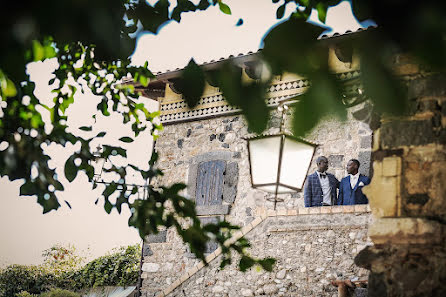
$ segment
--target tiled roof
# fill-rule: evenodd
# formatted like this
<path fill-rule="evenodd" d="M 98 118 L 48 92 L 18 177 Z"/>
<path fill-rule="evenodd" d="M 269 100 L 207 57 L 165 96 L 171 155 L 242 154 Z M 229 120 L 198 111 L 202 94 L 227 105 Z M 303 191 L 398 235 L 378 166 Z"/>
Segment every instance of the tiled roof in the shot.
<path fill-rule="evenodd" d="M 351 31 L 353 30 L 348 30 L 344 32 L 332 32 L 323 34 L 318 37 L 318 40 L 325 40 L 348 35 L 357 33 L 376 28 L 378 27 L 373 25 L 365 28 L 358 28 L 357 30 Z M 236 55 L 231 54 L 227 57 L 220 57 L 219 59 L 215 60 L 214 59 L 207 62 L 200 63 L 199 65 L 202 66 L 217 63 L 225 60 L 245 57 L 259 53 L 262 49 L 258 49 L 257 51 L 250 51 L 247 53 L 240 53 Z M 185 68 L 177 68 L 173 70 L 158 71 L 155 75 L 160 75 L 179 71 Z"/>
<path fill-rule="evenodd" d="M 360 32 L 368 30 L 377 28 L 377 26 L 373 25 L 372 25 L 365 28 L 358 28 L 356 31 L 348 30 L 342 33 L 340 32 L 332 32 L 320 35 L 318 38 L 318 40 L 328 39 L 331 38 L 343 36 Z"/>

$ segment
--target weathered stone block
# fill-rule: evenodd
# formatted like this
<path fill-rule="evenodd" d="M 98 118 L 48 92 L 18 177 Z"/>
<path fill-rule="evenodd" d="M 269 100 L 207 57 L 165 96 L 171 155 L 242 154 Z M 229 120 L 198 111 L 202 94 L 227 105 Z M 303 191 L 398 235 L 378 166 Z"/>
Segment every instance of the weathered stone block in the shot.
<path fill-rule="evenodd" d="M 145 242 L 148 243 L 162 243 L 166 242 L 167 234 L 167 230 L 161 230 L 163 231 L 159 231 L 158 234 L 151 234 L 146 237 Z"/>
<path fill-rule="evenodd" d="M 371 148 L 372 136 L 370 135 L 366 136 L 361 137 L 360 143 L 360 147 L 363 149 L 367 149 Z"/>
<path fill-rule="evenodd" d="M 287 210 L 285 209 L 278 209 L 277 211 L 277 215 L 280 216 L 286 216 L 287 214 Z"/>
<path fill-rule="evenodd" d="M 355 206 L 353 205 L 344 205 L 343 208 L 343 213 L 351 213 L 355 212 Z"/>
<path fill-rule="evenodd" d="M 427 77 L 426 77 L 415 80 L 410 83 L 408 90 L 408 98 L 412 99 L 420 97 L 429 97 L 446 96 L 446 75 L 432 75 Z"/>
<path fill-rule="evenodd" d="M 216 257 L 217 256 L 213 253 L 209 254 L 209 255 L 205 257 L 206 262 L 208 263 L 215 259 Z"/>
<path fill-rule="evenodd" d="M 370 176 L 370 168 L 371 156 L 371 152 L 369 151 L 360 151 L 358 155 L 358 160 L 360 163 L 359 173 L 364 174 L 362 175 Z"/>
<path fill-rule="evenodd" d="M 311 214 L 319 214 L 321 212 L 321 208 L 323 207 L 309 207 L 308 209 L 308 213 Z"/>
<path fill-rule="evenodd" d="M 336 206 L 332 206 L 331 208 L 331 212 L 334 213 L 342 213 L 343 211 L 343 206 L 338 205 Z"/>
<path fill-rule="evenodd" d="M 178 148 L 182 149 L 183 147 L 183 145 L 184 139 L 179 139 L 178 138 L 177 143 Z"/>
<path fill-rule="evenodd" d="M 274 210 L 270 209 L 267 210 L 267 215 L 270 216 L 276 216 L 277 214 L 278 213 Z"/>
<path fill-rule="evenodd" d="M 153 253 L 150 248 L 149 243 L 148 245 L 145 241 L 143 244 L 143 257 L 145 257 L 152 256 L 153 254 Z"/>
<path fill-rule="evenodd" d="M 381 145 L 385 148 L 394 148 L 404 146 L 412 146 L 423 145 L 436 142 L 436 138 L 433 132 L 432 121 L 430 120 L 402 120 L 398 121 L 394 121 L 383 123 L 381 128 L 380 137 Z"/>
<path fill-rule="evenodd" d="M 287 215 L 290 216 L 296 216 L 298 214 L 298 210 L 296 209 L 290 209 L 287 211 Z"/>
<path fill-rule="evenodd" d="M 253 228 L 254 228 L 258 225 L 263 221 L 263 219 L 259 217 L 256 218 L 250 223 Z"/>
<path fill-rule="evenodd" d="M 309 209 L 311 208 L 303 207 L 299 207 L 298 212 L 300 214 L 309 214 Z"/>
<path fill-rule="evenodd" d="M 374 161 L 374 176 L 371 182 L 371 184 L 363 188 L 363 193 L 368 197 L 370 206 L 372 210 L 375 217 L 386 217 L 395 216 L 399 213 L 397 208 L 400 197 L 400 180 L 399 176 L 391 177 L 383 176 L 383 162 Z"/>
<path fill-rule="evenodd" d="M 345 166 L 344 161 L 344 155 L 331 155 L 328 157 L 329 163 L 329 167 L 332 168 L 342 168 Z"/>
<path fill-rule="evenodd" d="M 228 164 L 227 164 L 225 173 L 224 174 L 223 195 L 223 201 L 232 204 L 235 200 L 237 193 L 237 189 L 239 173 L 238 166 L 237 162 L 232 162 Z"/>
<path fill-rule="evenodd" d="M 230 210 L 230 205 L 208 205 L 204 206 L 196 206 L 196 209 L 197 215 L 201 216 L 212 215 L 224 215 L 229 214 Z"/>
<path fill-rule="evenodd" d="M 381 218 L 374 221 L 374 222 L 369 228 L 369 235 L 375 244 L 384 244 L 388 243 L 399 244 L 440 244 L 444 243 L 444 239 L 443 235 L 446 229 L 441 223 L 425 219 L 417 218 Z"/>
<path fill-rule="evenodd" d="M 355 205 L 355 212 L 367 212 L 367 206 L 369 205 L 365 204 L 361 204 L 363 205 Z"/>
<path fill-rule="evenodd" d="M 329 206 L 324 206 L 322 207 L 321 208 L 320 213 L 323 214 L 327 214 L 331 213 L 331 208 L 333 207 Z"/>
<path fill-rule="evenodd" d="M 383 176 L 390 177 L 400 175 L 401 171 L 401 158 L 399 157 L 387 157 L 383 159 L 383 162 L 382 167 L 383 165 L 382 172 Z"/>
<path fill-rule="evenodd" d="M 352 111 L 352 116 L 356 119 L 360 121 L 364 122 L 368 120 L 372 111 L 373 106 L 372 108 L 371 104 L 365 104 L 362 108 L 353 112 Z"/>
<path fill-rule="evenodd" d="M 151 273 L 156 272 L 159 270 L 160 266 L 159 264 L 155 263 L 143 263 L 142 267 L 142 271 Z"/>
<path fill-rule="evenodd" d="M 186 271 L 186 273 L 183 273 L 180 278 L 180 283 L 182 283 L 188 279 L 189 279 L 189 275 Z"/>

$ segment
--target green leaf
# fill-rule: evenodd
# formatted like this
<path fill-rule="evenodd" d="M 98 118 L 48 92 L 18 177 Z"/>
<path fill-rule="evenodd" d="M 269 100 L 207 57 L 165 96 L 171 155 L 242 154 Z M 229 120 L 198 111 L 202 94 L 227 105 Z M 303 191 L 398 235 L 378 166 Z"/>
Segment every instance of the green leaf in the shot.
<path fill-rule="evenodd" d="M 327 10 L 328 8 L 326 4 L 321 2 L 318 2 L 316 5 L 316 9 L 318 13 L 318 19 L 323 23 L 325 23 L 326 19 Z"/>
<path fill-rule="evenodd" d="M 326 28 L 307 22 L 303 19 L 292 18 L 281 23 L 273 28 L 266 36 L 263 41 L 265 46 L 262 51 L 262 55 L 271 67 L 273 74 L 281 75 L 285 71 L 307 76 L 307 74 L 318 70 L 328 68 L 328 52 L 326 48 L 316 46 L 317 38 Z"/>
<path fill-rule="evenodd" d="M 212 74 L 213 78 L 222 91 L 225 98 L 229 104 L 240 107 L 242 109 L 248 123 L 248 126 L 250 130 L 257 133 L 261 133 L 266 128 L 269 117 L 269 110 L 266 104 L 266 89 L 269 83 L 268 81 L 264 82 L 259 80 L 246 82 L 242 80 L 242 70 L 238 67 L 228 63 L 223 65 L 217 74 Z"/>
<path fill-rule="evenodd" d="M 261 265 L 264 270 L 271 272 L 273 268 L 274 263 L 275 265 L 276 260 L 272 258 L 266 258 L 258 261 L 259 265 Z"/>
<path fill-rule="evenodd" d="M 379 50 L 375 48 L 374 51 L 372 47 L 368 49 L 362 49 L 360 63 L 361 75 L 361 79 L 364 89 L 364 94 L 370 98 L 374 105 L 374 109 L 378 112 L 386 112 L 395 115 L 401 115 L 406 111 L 408 103 L 406 92 L 402 82 L 397 79 L 386 65 L 386 61 L 383 54 L 378 54 Z"/>
<path fill-rule="evenodd" d="M 33 40 L 32 44 L 33 60 L 34 61 L 40 61 L 44 59 L 45 57 L 45 51 L 40 42 L 36 40 Z"/>
<path fill-rule="evenodd" d="M 37 193 L 37 189 L 36 185 L 32 182 L 30 181 L 26 181 L 20 188 L 20 195 L 23 196 L 27 196 L 34 195 Z"/>
<path fill-rule="evenodd" d="M 64 190 L 64 188 L 62 184 L 57 180 L 54 180 L 53 185 L 55 188 L 55 190 L 62 191 Z"/>
<path fill-rule="evenodd" d="M 105 136 L 106 134 L 106 132 L 101 132 L 97 134 L 96 137 L 96 138 L 100 138 Z"/>
<path fill-rule="evenodd" d="M 328 115 L 336 116 L 342 120 L 346 119 L 346 110 L 341 100 L 342 96 L 340 83 L 332 76 L 326 72 L 320 72 L 311 76 L 312 85 L 309 90 L 302 95 L 297 97 L 298 101 L 293 107 L 293 115 L 292 119 L 293 127 L 293 132 L 295 136 L 304 136 L 323 118 Z"/>
<path fill-rule="evenodd" d="M 128 137 L 121 137 L 119 140 L 126 143 L 130 143 L 134 141 L 132 138 Z"/>
<path fill-rule="evenodd" d="M 74 164 L 74 160 L 76 156 L 73 155 L 69 157 L 65 163 L 64 170 L 65 176 L 69 182 L 71 182 L 76 178 L 78 171 L 78 167 Z"/>
<path fill-rule="evenodd" d="M 286 4 L 285 2 L 284 4 L 279 7 L 276 12 L 276 18 L 279 19 L 283 18 L 285 12 Z"/>
<path fill-rule="evenodd" d="M 85 131 L 92 131 L 92 126 L 83 126 L 79 127 L 80 130 Z"/>
<path fill-rule="evenodd" d="M 231 15 L 231 10 L 229 6 L 220 1 L 218 2 L 219 8 L 222 12 L 226 14 Z"/>
<path fill-rule="evenodd" d="M 221 270 L 222 269 L 228 265 L 230 265 L 232 262 L 231 258 L 225 258 L 221 261 L 220 266 Z"/>
<path fill-rule="evenodd" d="M 115 183 L 113 182 L 108 185 L 107 185 L 102 194 L 103 196 L 107 198 L 112 194 L 116 191 L 118 185 Z M 105 200 L 109 201 L 107 199 Z"/>
<path fill-rule="evenodd" d="M 149 82 L 149 81 L 148 77 L 144 76 L 145 75 L 140 74 L 139 79 L 139 81 L 144 87 L 148 87 L 147 86 Z"/>
<path fill-rule="evenodd" d="M 3 99 L 5 99 L 8 97 L 13 97 L 17 95 L 17 90 L 14 84 L 10 79 L 5 77 L 1 77 L 0 79 L 1 91 L 4 97 L 7 97 Z"/>
<path fill-rule="evenodd" d="M 34 114 L 31 119 L 31 126 L 36 129 L 38 129 L 43 123 L 42 119 L 40 114 Z"/>
<path fill-rule="evenodd" d="M 253 259 L 250 257 L 243 255 L 239 263 L 239 267 L 242 272 L 244 272 L 253 266 L 255 263 L 254 259 Z"/>
<path fill-rule="evenodd" d="M 178 82 L 178 87 L 179 91 L 183 94 L 185 100 L 190 108 L 194 108 L 198 103 L 203 93 L 205 85 L 205 79 L 204 74 L 201 68 L 195 63 L 194 59 L 192 58 L 182 73 L 180 80 Z"/>
<path fill-rule="evenodd" d="M 110 215 L 112 208 L 113 210 L 113 206 L 109 200 L 106 200 L 104 204 L 104 208 L 108 215 L 109 213 Z"/>
<path fill-rule="evenodd" d="M 40 193 L 38 196 L 37 202 L 43 207 L 43 212 L 44 214 L 50 212 L 51 210 L 55 210 L 59 208 L 61 206 L 60 205 L 54 193 Z M 49 195 L 49 198 L 44 196 Z"/>
<path fill-rule="evenodd" d="M 105 98 L 103 99 L 102 99 L 100 103 L 97 106 L 97 110 L 101 111 L 104 116 L 109 116 L 110 114 L 108 110 L 108 105 L 107 101 L 109 101 Z"/>

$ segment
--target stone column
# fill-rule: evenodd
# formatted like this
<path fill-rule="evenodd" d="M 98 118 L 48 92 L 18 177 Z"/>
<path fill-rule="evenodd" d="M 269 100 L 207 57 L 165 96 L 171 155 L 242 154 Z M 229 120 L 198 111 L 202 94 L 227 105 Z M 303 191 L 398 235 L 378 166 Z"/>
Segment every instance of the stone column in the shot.
<path fill-rule="evenodd" d="M 370 186 L 363 189 L 368 197 L 374 219 L 369 229 L 369 235 L 375 245 L 360 251 L 355 260 L 356 264 L 370 270 L 369 281 L 369 297 L 418 296 L 446 296 L 446 250 L 445 246 L 446 222 L 446 75 L 420 72 L 418 66 L 410 64 L 396 65 L 404 72 L 408 85 L 408 96 L 410 103 L 409 115 L 397 118 L 391 117 L 382 117 L 380 127 L 374 131 L 373 150 L 372 154 L 374 175 Z"/>

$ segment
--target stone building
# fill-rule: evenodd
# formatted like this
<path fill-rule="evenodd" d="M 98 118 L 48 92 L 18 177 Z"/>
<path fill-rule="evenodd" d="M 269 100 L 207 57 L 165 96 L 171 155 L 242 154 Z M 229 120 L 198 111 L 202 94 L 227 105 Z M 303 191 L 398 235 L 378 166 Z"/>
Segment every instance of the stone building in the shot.
<path fill-rule="evenodd" d="M 368 271 L 354 265 L 354 258 L 360 250 L 371 243 L 367 235 L 368 225 L 371 219 L 369 205 L 304 208 L 303 193 L 281 195 L 284 201 L 277 204 L 277 210 L 267 198 L 267 193 L 251 188 L 247 143 L 243 138 L 250 135 L 245 121 L 236 108 L 227 104 L 218 88 L 207 85 L 204 94 L 196 108 L 189 110 L 181 95 L 176 92 L 175 83 L 181 70 L 158 74 L 157 79 L 142 91 L 149 97 L 159 101 L 164 129 L 154 147 L 160 156 L 158 165 L 165 175 L 153 183 L 162 185 L 180 182 L 188 185 L 186 196 L 195 201 L 198 214 L 203 223 L 225 220 L 243 227 L 238 236 L 245 235 L 253 245 L 249 252 L 255 257 L 273 257 L 278 260 L 272 273 L 254 268 L 244 273 L 238 271 L 236 263 L 222 270 L 219 269 L 219 248 L 210 244 L 207 252 L 210 265 L 206 267 L 190 253 L 174 230 L 164 230 L 157 235 L 148 237 L 144 249 L 144 258 L 142 268 L 142 296 L 338 296 L 338 289 L 330 282 L 343 279 L 357 281 L 367 279 Z M 308 135 L 307 139 L 319 145 L 314 156 L 326 155 L 329 160 L 329 169 L 339 180 L 346 174 L 345 165 L 350 158 L 359 159 L 361 163 L 360 172 L 369 176 L 372 138 L 372 131 L 367 122 L 370 117 L 370 107 L 367 103 L 349 110 L 347 121 L 343 122 L 333 118 L 327 118 Z M 305 78 L 285 73 L 273 81 L 268 92 L 268 105 L 273 109 L 282 101 L 304 92 L 309 84 Z M 359 76 L 358 62 L 354 56 L 347 62 L 340 61 L 333 47 L 330 51 L 330 63 L 340 80 L 353 80 Z M 257 66 L 256 52 L 226 59 L 242 68 L 244 79 L 253 79 L 253 67 Z M 268 132 L 278 132 L 280 119 L 277 113 L 273 111 Z M 209 68 L 217 67 L 221 61 L 204 64 Z M 310 168 L 310 173 L 316 170 L 315 157 Z"/>
<path fill-rule="evenodd" d="M 406 83 L 411 110 L 406 116 L 374 119 L 369 105 L 365 103 L 349 110 L 347 122 L 327 118 L 306 137 L 319 145 L 314 156 L 327 155 L 330 163 L 329 171 L 340 179 L 344 174 L 345 163 L 351 158 L 358 158 L 362 164 L 360 171 L 367 175 L 373 175 L 372 184 L 364 189 L 371 205 L 343 206 L 304 208 L 302 194 L 285 195 L 274 211 L 273 203 L 266 200 L 266 194 L 252 188 L 250 183 L 247 144 L 243 138 L 249 134 L 246 124 L 235 108 L 227 105 L 218 89 L 208 85 L 197 107 L 190 111 L 175 88 L 175 81 L 181 70 L 159 74 L 147 89 L 141 89 L 147 96 L 160 101 L 161 119 L 165 128 L 156 144 L 156 149 L 160 156 L 159 165 L 166 175 L 154 182 L 160 184 L 182 182 L 188 184 L 187 195 L 196 202 L 198 213 L 204 223 L 225 219 L 244 228 L 235 237 L 245 236 L 252 242 L 251 255 L 258 257 L 273 257 L 277 259 L 273 272 L 252 269 L 245 273 L 239 272 L 235 263 L 221 271 L 219 265 L 220 250 L 209 244 L 207 260 L 211 264 L 206 267 L 191 254 L 173 230 L 165 230 L 156 236 L 149 236 L 146 241 L 142 269 L 142 296 L 338 296 L 338 289 L 330 283 L 337 280 L 361 281 L 368 278 L 368 296 L 446 296 L 446 268 L 445 229 L 446 209 L 445 197 L 446 91 L 446 79 L 443 74 L 428 72 L 402 54 L 396 54 L 392 67 Z M 308 82 L 304 78 L 284 74 L 273 81 L 269 89 L 268 104 L 273 108 L 282 100 L 305 91 Z M 332 37 L 329 46 L 329 63 L 339 79 L 353 79 L 359 75 L 357 58 L 353 55 L 346 58 L 341 47 L 337 47 L 336 37 Z M 256 53 L 228 58 L 242 69 L 246 79 L 251 79 Z M 277 117 L 274 113 L 268 132 L 278 130 Z M 203 67 L 217 67 L 219 62 L 206 63 Z M 314 163 L 309 172 L 316 170 Z"/>

